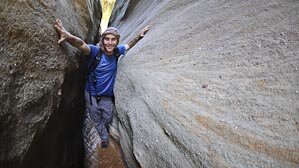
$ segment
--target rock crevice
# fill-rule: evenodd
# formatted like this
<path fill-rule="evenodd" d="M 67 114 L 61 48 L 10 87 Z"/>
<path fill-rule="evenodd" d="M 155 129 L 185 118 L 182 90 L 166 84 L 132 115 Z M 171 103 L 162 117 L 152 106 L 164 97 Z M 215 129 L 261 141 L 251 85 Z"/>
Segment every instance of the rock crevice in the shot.
<path fill-rule="evenodd" d="M 131 167 L 298 167 L 299 159 L 298 111 L 299 107 L 298 64 L 299 29 L 298 25 L 299 5 L 298 1 L 284 1 L 280 0 L 268 1 L 228 1 L 168 0 L 160 1 L 133 0 L 129 1 L 117 1 L 116 7 L 111 19 L 111 25 L 120 29 L 123 44 L 136 35 L 144 26 L 151 24 L 152 28 L 119 62 L 115 91 L 120 133 L 115 135 L 120 137 L 120 141 L 127 163 Z M 83 95 L 84 85 L 84 65 L 85 61 L 76 50 L 68 44 L 57 45 L 58 37 L 53 25 L 56 18 L 61 18 L 67 30 L 89 43 L 96 43 L 100 16 L 99 1 L 64 0 L 52 2 L 15 1 L 1 0 L 0 5 L 0 66 L 1 74 L 0 109 L 0 167 L 82 167 L 82 116 L 84 105 Z"/>

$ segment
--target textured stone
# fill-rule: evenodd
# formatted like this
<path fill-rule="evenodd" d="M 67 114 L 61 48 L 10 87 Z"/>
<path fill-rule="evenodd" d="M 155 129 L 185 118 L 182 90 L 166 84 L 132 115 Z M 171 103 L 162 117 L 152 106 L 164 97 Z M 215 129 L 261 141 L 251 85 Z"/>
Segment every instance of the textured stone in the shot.
<path fill-rule="evenodd" d="M 0 5 L 0 65 L 1 75 L 0 106 L 1 110 L 0 115 L 0 167 L 80 167 L 83 149 L 81 127 L 82 127 L 83 93 L 83 83 L 84 77 L 81 68 L 78 70 L 78 54 L 75 49 L 66 44 L 58 45 L 58 35 L 55 31 L 54 24 L 56 18 L 60 18 L 63 22 L 66 29 L 78 36 L 87 41 L 92 41 L 96 39 L 96 35 L 100 21 L 100 14 L 99 1 L 66 0 L 58 1 L 31 1 L 1 0 Z"/>
<path fill-rule="evenodd" d="M 89 168 L 96 168 L 99 164 L 100 159 L 99 150 L 101 143 L 101 139 L 95 127 L 95 123 L 93 121 L 90 117 L 89 113 L 85 113 L 83 127 L 83 136 L 85 153 L 84 162 L 84 167 Z"/>
<path fill-rule="evenodd" d="M 149 1 L 141 0 L 135 2 L 128 14 L 121 18 L 113 18 L 122 22 L 111 23 L 119 28 L 123 36 L 123 44 L 132 37 L 146 25 L 152 23 L 152 28 L 147 34 L 124 58 L 120 60 L 116 85 L 116 106 L 120 118 L 121 138 L 121 144 L 131 165 L 139 164 L 143 167 L 292 167 L 298 167 L 299 161 L 299 136 L 298 132 L 299 114 L 299 95 L 295 93 L 298 89 L 299 41 L 299 2 L 278 0 L 272 1 L 201 1 L 195 0 Z M 203 88 L 203 83 L 209 87 Z"/>
<path fill-rule="evenodd" d="M 284 1 L 280 0 L 268 1 L 222 1 L 172 0 L 156 1 L 133 0 L 120 2 L 115 7 L 124 6 L 116 9 L 112 24 L 120 29 L 124 44 L 146 25 L 151 24 L 152 28 L 147 34 L 119 63 L 116 91 L 116 101 L 119 119 L 118 126 L 121 132 L 112 130 L 115 136 L 120 136 L 120 141 L 129 167 L 290 167 L 298 167 L 299 140 L 298 67 L 299 29 L 298 25 L 299 7 L 298 1 Z M 67 44 L 57 45 L 58 36 L 54 29 L 53 24 L 56 18 L 61 18 L 67 30 L 88 42 L 96 41 L 100 16 L 98 7 L 99 1 L 66 0 L 54 1 L 31 1 L 1 0 L 0 5 L 0 76 L 1 80 L 0 103 L 0 167 L 79 167 L 84 156 L 77 152 L 82 151 L 81 135 L 83 103 L 83 82 L 82 67 L 78 68 L 78 52 Z M 203 83 L 209 87 L 203 88 Z"/>

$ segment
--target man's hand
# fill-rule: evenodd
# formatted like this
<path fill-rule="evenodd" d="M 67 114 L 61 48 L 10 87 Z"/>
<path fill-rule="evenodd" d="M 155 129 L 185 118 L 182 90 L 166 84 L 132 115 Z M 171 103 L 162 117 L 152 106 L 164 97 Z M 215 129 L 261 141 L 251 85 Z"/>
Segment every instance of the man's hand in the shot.
<path fill-rule="evenodd" d="M 55 27 L 59 34 L 60 34 L 60 38 L 58 42 L 59 44 L 67 39 L 70 35 L 70 33 L 65 30 L 62 23 L 60 19 L 57 19 L 55 23 Z"/>
<path fill-rule="evenodd" d="M 145 37 L 143 36 L 147 33 L 146 32 L 150 30 L 150 25 L 148 25 L 144 28 L 143 28 L 139 35 L 141 36 L 139 37 Z"/>
<path fill-rule="evenodd" d="M 60 38 L 58 42 L 59 44 L 64 41 L 66 40 L 68 43 L 75 47 L 79 49 L 83 52 L 84 55 L 89 55 L 90 51 L 90 49 L 88 45 L 81 39 L 80 38 L 73 35 L 67 31 L 65 29 L 60 19 L 57 19 L 55 23 L 55 27 L 57 31 L 60 34 Z"/>
<path fill-rule="evenodd" d="M 138 35 L 127 43 L 125 46 L 126 50 L 128 50 L 134 46 L 138 41 L 144 37 L 147 31 L 149 31 L 150 27 L 148 24 L 146 27 L 144 27 Z"/>

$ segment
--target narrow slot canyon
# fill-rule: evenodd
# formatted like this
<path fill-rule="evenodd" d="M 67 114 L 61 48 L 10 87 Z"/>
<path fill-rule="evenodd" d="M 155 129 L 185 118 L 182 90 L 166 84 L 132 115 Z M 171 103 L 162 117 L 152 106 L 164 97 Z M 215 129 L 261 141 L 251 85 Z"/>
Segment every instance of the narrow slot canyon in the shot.
<path fill-rule="evenodd" d="M 84 167 L 139 168 L 154 168 L 167 167 L 172 168 L 249 167 L 276 167 L 297 168 L 299 164 L 299 117 L 298 113 L 299 88 L 298 83 L 299 47 L 299 1 L 269 0 L 240 1 L 166 0 L 161 1 L 135 0 L 115 0 L 115 4 L 108 10 L 111 16 L 102 13 L 104 1 L 96 0 L 61 0 L 57 1 L 3 0 L 0 3 L 0 68 L 1 72 L 0 109 L 0 168 L 80 168 Z M 84 94 L 88 60 L 80 51 L 66 42 L 58 44 L 59 35 L 54 26 L 54 21 L 59 18 L 63 22 L 64 28 L 72 34 L 82 39 L 88 44 L 97 44 L 103 31 L 109 26 L 116 27 L 120 33 L 120 44 L 126 44 L 133 38 L 148 24 L 152 27 L 141 40 L 123 56 L 119 58 L 114 89 L 115 103 L 112 123 L 110 127 L 110 142 L 108 148 L 103 149 L 97 145 L 99 138 L 96 131 L 91 125 L 84 127 L 86 123 Z M 100 18 L 107 18 L 103 23 Z M 82 140 L 87 137 L 87 144 Z"/>

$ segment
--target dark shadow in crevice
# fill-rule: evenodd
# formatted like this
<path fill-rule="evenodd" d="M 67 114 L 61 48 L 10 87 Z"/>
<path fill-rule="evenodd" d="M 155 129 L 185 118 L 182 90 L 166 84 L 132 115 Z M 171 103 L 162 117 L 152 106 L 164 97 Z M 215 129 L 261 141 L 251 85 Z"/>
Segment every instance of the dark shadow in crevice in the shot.
<path fill-rule="evenodd" d="M 41 133 L 37 133 L 21 165 L 22 168 L 70 168 L 79 168 L 83 167 L 84 155 L 84 151 L 82 131 L 84 108 L 85 110 L 84 95 L 84 81 L 85 79 L 82 67 L 65 73 L 65 80 L 62 87 L 62 94 L 58 110 L 53 112 L 45 127 Z"/>

